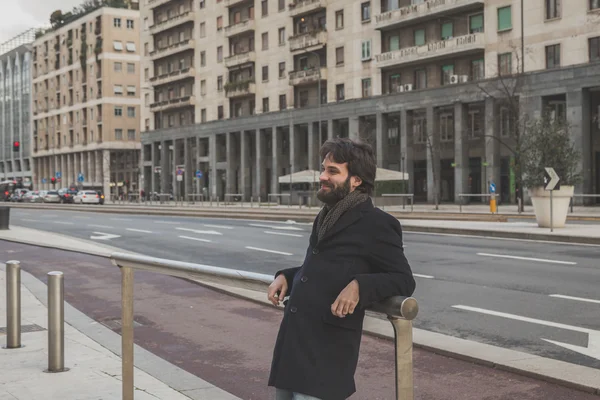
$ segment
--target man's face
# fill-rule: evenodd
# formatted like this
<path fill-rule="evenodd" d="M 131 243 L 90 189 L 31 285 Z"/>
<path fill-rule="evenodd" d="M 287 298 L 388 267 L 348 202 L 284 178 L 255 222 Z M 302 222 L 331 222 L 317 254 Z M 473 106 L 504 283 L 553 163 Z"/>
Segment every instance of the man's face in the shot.
<path fill-rule="evenodd" d="M 350 177 L 348 172 L 347 163 L 335 163 L 330 156 L 326 156 L 322 164 L 323 170 L 320 176 L 320 181 L 321 187 L 317 194 L 317 198 L 324 203 L 330 205 L 334 205 L 358 187 L 362 182 L 358 177 Z"/>

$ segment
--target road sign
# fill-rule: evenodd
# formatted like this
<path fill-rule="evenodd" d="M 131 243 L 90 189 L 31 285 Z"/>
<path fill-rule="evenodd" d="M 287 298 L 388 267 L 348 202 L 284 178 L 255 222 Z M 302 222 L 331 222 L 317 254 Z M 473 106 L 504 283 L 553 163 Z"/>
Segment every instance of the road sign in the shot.
<path fill-rule="evenodd" d="M 553 168 L 549 167 L 548 167 L 546 168 L 545 169 L 544 179 L 545 189 L 547 191 L 551 191 L 560 189 L 560 185 L 559 183 L 560 179 L 559 177 Z"/>
<path fill-rule="evenodd" d="M 45 178 L 43 178 L 42 181 L 43 184 L 47 183 L 47 179 Z"/>
<path fill-rule="evenodd" d="M 199 179 L 202 178 L 203 174 L 201 170 L 197 170 L 195 175 L 197 176 L 195 177 Z"/>
<path fill-rule="evenodd" d="M 179 174 L 178 173 L 177 178 L 176 176 L 178 182 L 183 181 L 183 176 Z"/>
<path fill-rule="evenodd" d="M 489 192 L 492 194 L 496 193 L 496 187 L 495 183 L 491 182 L 489 188 Z"/>
<path fill-rule="evenodd" d="M 183 175 L 184 171 L 185 170 L 181 168 L 177 168 L 176 172 L 177 176 L 179 176 Z"/>
<path fill-rule="evenodd" d="M 154 170 L 155 173 L 159 173 L 160 175 L 161 171 L 161 167 L 155 167 Z"/>
<path fill-rule="evenodd" d="M 84 182 L 84 175 L 81 173 L 79 173 L 77 178 L 78 182 Z"/>
<path fill-rule="evenodd" d="M 57 172 L 56 171 L 55 176 L 57 179 L 61 179 L 62 178 L 62 174 L 61 172 Z"/>

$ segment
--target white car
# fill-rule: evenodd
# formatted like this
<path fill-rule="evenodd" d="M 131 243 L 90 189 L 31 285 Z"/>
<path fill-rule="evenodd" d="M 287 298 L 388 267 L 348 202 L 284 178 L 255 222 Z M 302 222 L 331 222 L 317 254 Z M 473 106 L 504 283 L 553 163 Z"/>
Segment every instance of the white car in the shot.
<path fill-rule="evenodd" d="M 100 198 L 97 192 L 93 191 L 79 191 L 75 197 L 74 198 L 74 203 L 79 204 L 99 204 L 100 200 Z"/>

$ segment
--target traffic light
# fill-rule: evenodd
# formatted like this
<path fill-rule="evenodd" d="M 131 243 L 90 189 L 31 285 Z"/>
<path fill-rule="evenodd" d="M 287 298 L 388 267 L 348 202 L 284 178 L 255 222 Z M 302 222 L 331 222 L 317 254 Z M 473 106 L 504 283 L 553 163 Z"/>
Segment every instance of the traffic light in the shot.
<path fill-rule="evenodd" d="M 52 185 L 54 186 L 56 182 L 56 178 L 54 177 L 52 177 L 51 180 Z"/>
<path fill-rule="evenodd" d="M 20 142 L 18 141 L 14 141 L 13 144 L 13 152 L 19 152 L 20 148 Z"/>

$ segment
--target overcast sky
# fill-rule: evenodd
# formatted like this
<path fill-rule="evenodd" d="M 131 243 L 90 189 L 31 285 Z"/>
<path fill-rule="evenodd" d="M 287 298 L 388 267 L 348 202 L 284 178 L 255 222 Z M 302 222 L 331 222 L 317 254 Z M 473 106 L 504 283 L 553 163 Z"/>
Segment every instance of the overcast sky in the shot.
<path fill-rule="evenodd" d="M 55 10 L 60 9 L 64 11 L 69 11 L 75 6 L 80 4 L 82 0 L 0 0 L 1 5 L 0 8 L 0 44 L 3 43 L 24 31 L 30 28 L 49 25 L 49 16 Z"/>

